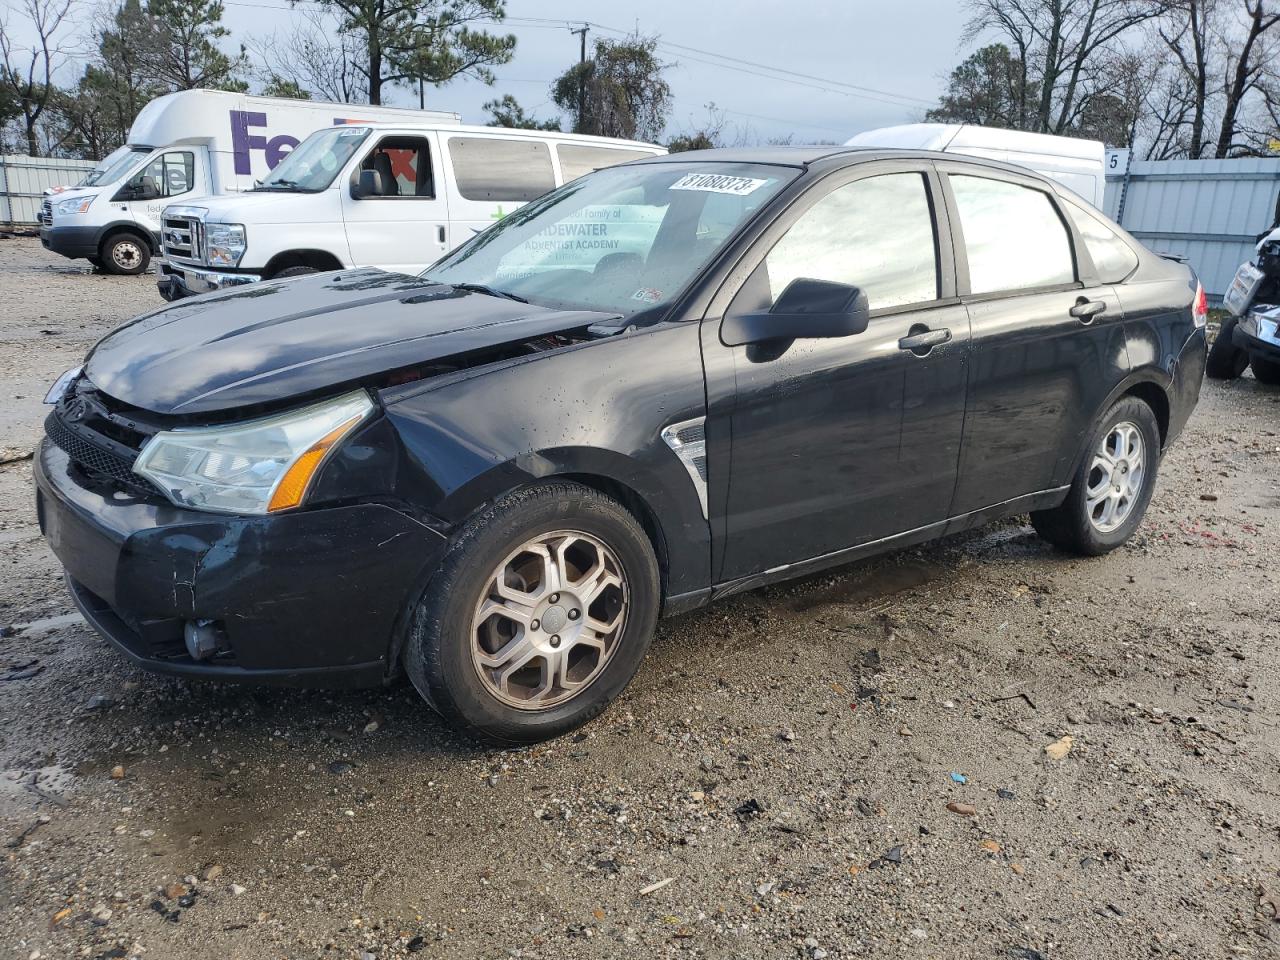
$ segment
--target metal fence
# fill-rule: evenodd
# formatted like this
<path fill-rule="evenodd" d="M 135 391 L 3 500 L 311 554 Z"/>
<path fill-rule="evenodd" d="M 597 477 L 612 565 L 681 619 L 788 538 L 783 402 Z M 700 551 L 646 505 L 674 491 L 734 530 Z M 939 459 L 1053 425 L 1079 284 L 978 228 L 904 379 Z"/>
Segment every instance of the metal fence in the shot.
<path fill-rule="evenodd" d="M 93 161 L 40 158 L 15 155 L 0 156 L 0 225 L 34 226 L 37 222 L 43 191 L 51 187 L 75 184 L 96 165 Z"/>
<path fill-rule="evenodd" d="M 1252 257 L 1257 237 L 1272 226 L 1277 215 L 1277 196 L 1280 191 L 1280 158 L 1212 160 L 1132 161 L 1127 172 L 1109 173 L 1106 186 L 1106 212 L 1153 250 L 1185 255 L 1198 274 L 1211 301 L 1220 302 L 1240 264 Z"/>

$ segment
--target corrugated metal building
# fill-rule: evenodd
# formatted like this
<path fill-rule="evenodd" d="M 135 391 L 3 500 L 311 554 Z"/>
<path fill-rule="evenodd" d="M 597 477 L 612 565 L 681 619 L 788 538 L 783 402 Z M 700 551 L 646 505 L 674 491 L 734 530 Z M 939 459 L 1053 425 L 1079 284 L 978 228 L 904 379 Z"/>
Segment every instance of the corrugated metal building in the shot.
<path fill-rule="evenodd" d="M 43 191 L 50 187 L 75 184 L 96 165 L 94 161 L 74 160 L 7 155 L 0 157 L 0 224 L 9 225 L 34 226 L 37 222 Z"/>
<path fill-rule="evenodd" d="M 1126 174 L 1109 174 L 1106 192 L 1106 212 L 1153 250 L 1185 255 L 1199 275 L 1211 300 L 1220 301 L 1240 264 L 1252 257 L 1257 236 L 1270 228 L 1277 217 L 1277 197 L 1280 192 L 1280 158 L 1246 158 L 1221 160 L 1133 161 Z"/>

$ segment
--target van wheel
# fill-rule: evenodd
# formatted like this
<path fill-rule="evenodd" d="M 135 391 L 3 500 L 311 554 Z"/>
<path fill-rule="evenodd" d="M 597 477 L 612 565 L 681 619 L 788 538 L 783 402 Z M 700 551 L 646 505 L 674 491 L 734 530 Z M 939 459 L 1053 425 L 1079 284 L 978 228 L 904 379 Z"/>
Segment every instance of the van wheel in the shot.
<path fill-rule="evenodd" d="M 1128 540 L 1139 525 L 1152 496 L 1160 458 L 1160 434 L 1154 414 L 1147 404 L 1135 397 L 1124 397 L 1111 407 L 1095 429 L 1088 451 L 1076 473 L 1066 499 L 1059 507 L 1030 513 L 1032 524 L 1041 537 L 1062 549 L 1082 555 L 1095 556 L 1110 552 Z"/>
<path fill-rule="evenodd" d="M 146 242 L 133 234 L 121 232 L 110 235 L 103 241 L 101 256 L 102 266 L 107 272 L 118 275 L 137 275 L 143 273 L 149 265 L 151 256 L 150 249 Z"/>
<path fill-rule="evenodd" d="M 405 671 L 420 694 L 451 724 L 477 739 L 499 744 L 529 743 L 561 735 L 597 716 L 626 687 L 644 656 L 656 625 L 660 596 L 658 566 L 648 537 L 632 515 L 613 499 L 578 483 L 553 481 L 530 486 L 503 497 L 468 520 L 456 536 L 414 610 L 404 653 Z"/>
<path fill-rule="evenodd" d="M 1254 377 L 1260 382 L 1267 385 L 1280 385 L 1280 363 L 1254 354 L 1250 357 L 1249 364 Z"/>
<path fill-rule="evenodd" d="M 1229 317 L 1221 323 L 1219 331 L 1208 353 L 1205 372 L 1209 378 L 1221 380 L 1231 380 L 1240 377 L 1249 363 L 1248 352 L 1235 346 L 1232 339 L 1232 334 L 1238 322 L 1238 317 Z"/>
<path fill-rule="evenodd" d="M 316 268 L 305 265 L 296 265 L 277 272 L 271 279 L 287 279 L 287 278 L 317 273 L 319 272 Z"/>

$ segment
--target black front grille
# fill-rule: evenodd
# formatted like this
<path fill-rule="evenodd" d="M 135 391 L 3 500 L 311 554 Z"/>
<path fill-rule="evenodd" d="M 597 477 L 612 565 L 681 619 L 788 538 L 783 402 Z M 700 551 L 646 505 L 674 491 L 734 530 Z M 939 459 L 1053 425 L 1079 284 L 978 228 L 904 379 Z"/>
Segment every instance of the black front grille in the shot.
<path fill-rule="evenodd" d="M 89 480 L 135 494 L 153 496 L 158 493 L 156 488 L 132 469 L 141 448 L 154 429 L 138 421 L 126 407 L 96 391 L 84 377 L 72 384 L 46 419 L 45 428 L 48 441 L 66 453 L 74 467 Z"/>
<path fill-rule="evenodd" d="M 136 485 L 140 478 L 132 472 L 133 461 L 95 444 L 75 433 L 62 422 L 56 410 L 47 417 L 45 424 L 46 433 L 51 442 L 64 451 L 74 463 L 94 475 L 104 476 L 121 483 Z"/>

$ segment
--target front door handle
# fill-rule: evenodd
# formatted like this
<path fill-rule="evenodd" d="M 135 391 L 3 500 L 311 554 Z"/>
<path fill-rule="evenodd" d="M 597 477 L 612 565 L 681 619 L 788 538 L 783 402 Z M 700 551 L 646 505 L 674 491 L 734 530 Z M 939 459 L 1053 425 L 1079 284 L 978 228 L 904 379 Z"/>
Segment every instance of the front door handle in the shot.
<path fill-rule="evenodd" d="M 1070 309 L 1070 315 L 1085 324 L 1091 323 L 1094 318 L 1104 313 L 1107 308 L 1107 304 L 1099 300 L 1091 301 L 1082 295 Z"/>
<path fill-rule="evenodd" d="M 918 356 L 926 356 L 933 347 L 949 342 L 952 338 L 951 330 L 945 328 L 933 330 L 922 324 L 911 325 L 907 335 L 898 341 L 899 349 L 910 351 Z"/>
<path fill-rule="evenodd" d="M 445 225 L 438 225 L 438 241 L 441 245 L 446 243 L 446 229 Z"/>

